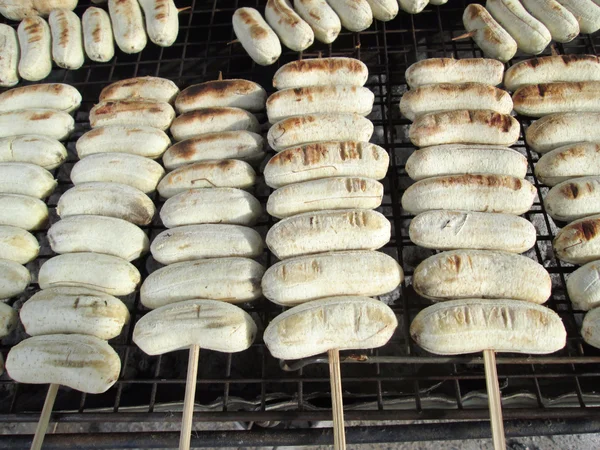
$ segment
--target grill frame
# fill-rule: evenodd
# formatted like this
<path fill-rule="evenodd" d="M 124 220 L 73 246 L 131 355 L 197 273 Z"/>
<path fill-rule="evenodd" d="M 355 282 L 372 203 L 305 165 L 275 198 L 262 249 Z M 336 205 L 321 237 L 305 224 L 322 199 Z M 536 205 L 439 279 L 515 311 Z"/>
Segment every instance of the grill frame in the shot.
<path fill-rule="evenodd" d="M 316 44 L 301 55 L 286 49 L 277 64 L 264 68 L 254 64 L 235 40 L 229 19 L 238 6 L 253 6 L 263 11 L 265 0 L 180 0 L 178 6 L 191 8 L 180 13 L 180 35 L 173 48 L 163 49 L 150 43 L 142 53 L 128 56 L 119 51 L 109 64 L 87 62 L 78 72 L 55 69 L 47 80 L 72 84 L 83 93 L 82 107 L 76 114 L 76 130 L 67 143 L 69 161 L 55 172 L 60 186 L 48 200 L 53 224 L 58 218 L 54 210 L 59 196 L 70 186 L 69 171 L 76 159 L 75 142 L 89 128 L 88 114 L 104 86 L 119 79 L 145 75 L 164 76 L 182 87 L 216 78 L 221 71 L 225 78 L 245 78 L 258 82 L 271 94 L 271 78 L 278 66 L 301 57 L 350 56 L 363 60 L 371 70 L 367 86 L 375 92 L 374 112 L 369 116 L 376 126 L 373 141 L 390 152 L 391 165 L 384 183 L 386 195 L 380 209 L 392 222 L 392 240 L 381 250 L 397 258 L 408 278 L 397 292 L 383 298 L 398 314 L 399 327 L 388 346 L 368 352 L 342 352 L 342 378 L 346 419 L 367 422 L 387 420 L 452 421 L 447 424 L 430 424 L 411 435 L 413 440 L 431 440 L 430 430 L 445 430 L 441 435 L 458 439 L 477 437 L 490 414 L 481 397 L 486 391 L 482 357 L 477 355 L 442 357 L 426 354 L 413 343 L 408 332 L 411 319 L 429 303 L 418 297 L 410 286 L 411 275 L 418 262 L 435 252 L 416 248 L 408 238 L 409 215 L 400 208 L 401 193 L 410 183 L 403 166 L 413 147 L 408 138 L 408 121 L 399 116 L 398 105 L 401 93 L 407 89 L 403 73 L 410 64 L 425 57 L 482 57 L 472 40 L 450 41 L 463 32 L 461 18 L 466 2 L 456 1 L 439 7 L 430 5 L 422 14 L 413 16 L 402 13 L 391 23 L 376 22 L 361 34 L 344 31 L 332 45 Z M 511 425 L 528 420 L 527 435 L 559 433 L 564 420 L 582 421 L 581 432 L 600 430 L 600 397 L 592 390 L 600 375 L 600 351 L 584 344 L 578 331 L 584 313 L 573 309 L 566 295 L 565 276 L 575 268 L 554 258 L 549 247 L 557 229 L 539 199 L 549 190 L 536 180 L 532 170 L 539 156 L 523 142 L 523 132 L 532 120 L 517 116 L 524 129 L 515 148 L 527 157 L 529 165 L 527 179 L 535 184 L 539 197 L 525 217 L 535 223 L 538 233 L 536 245 L 528 254 L 548 268 L 553 280 L 553 294 L 547 305 L 562 317 L 569 335 L 566 348 L 548 356 L 498 355 L 497 362 L 508 434 L 518 433 Z M 259 442 L 256 437 L 266 432 L 272 442 L 305 443 L 308 435 L 330 437 L 328 429 L 303 433 L 285 429 L 330 420 L 329 375 L 324 357 L 311 359 L 306 366 L 293 371 L 282 370 L 263 344 L 260 331 L 284 309 L 263 299 L 244 307 L 259 323 L 258 341 L 244 354 L 225 355 L 201 351 L 196 403 L 217 405 L 195 413 L 194 422 L 242 422 L 247 430 L 218 441 L 219 445 Z M 143 356 L 131 340 L 134 323 L 146 313 L 137 294 L 126 299 L 133 320 L 112 343 L 124 363 L 120 379 L 106 394 L 90 396 L 61 387 L 52 420 L 60 424 L 102 424 L 107 432 L 112 425 L 179 421 L 184 390 L 187 350 L 156 357 Z M 21 385 L 10 380 L 5 372 L 0 378 L 0 423 L 5 426 L 38 421 L 47 386 Z M 569 44 L 556 44 L 557 53 L 597 53 L 600 36 L 583 35 Z M 130 439 L 104 434 L 96 440 L 75 441 L 77 435 L 56 437 L 56 446 L 76 441 L 79 448 L 91 448 L 95 442 L 123 448 Z M 44 248 L 38 259 L 27 266 L 36 278 L 41 263 L 52 256 L 44 231 L 34 233 Z M 364 434 L 368 442 L 378 441 L 376 427 L 358 427 L 349 433 L 348 442 L 359 442 Z M 25 335 L 21 329 L 3 340 L 0 349 L 3 355 Z M 157 217 L 149 227 L 142 227 L 151 239 L 164 229 Z M 264 205 L 270 191 L 261 178 L 255 194 Z M 265 213 L 256 227 L 263 236 L 274 221 Z M 145 278 L 152 263 L 149 255 L 135 263 Z M 11 304 L 18 307 L 39 288 L 34 284 Z M 196 445 L 218 445 L 203 434 L 191 441 Z M 171 443 L 169 431 L 157 430 L 157 442 Z M 275 260 L 267 250 L 260 261 L 269 267 Z M 385 437 L 401 441 L 403 427 Z M 89 3 L 83 0 L 75 11 L 80 17 Z M 158 209 L 164 203 L 153 194 Z M 275 430 L 261 430 L 281 422 Z M 456 425 L 466 419 L 470 425 Z M 527 58 L 521 55 L 510 63 Z M 54 446 L 52 435 L 46 442 Z"/>

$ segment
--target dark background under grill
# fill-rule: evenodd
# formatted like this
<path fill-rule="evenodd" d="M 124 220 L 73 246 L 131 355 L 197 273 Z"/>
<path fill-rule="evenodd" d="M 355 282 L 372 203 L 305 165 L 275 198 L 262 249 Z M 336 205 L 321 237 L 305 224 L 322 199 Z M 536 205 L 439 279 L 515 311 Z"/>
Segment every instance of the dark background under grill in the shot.
<path fill-rule="evenodd" d="M 375 94 L 375 105 L 371 117 L 376 129 L 372 140 L 390 152 L 391 164 L 386 180 L 384 202 L 380 209 L 392 223 L 392 241 L 381 250 L 397 258 L 406 273 L 406 282 L 395 292 L 382 298 L 398 314 L 399 326 L 390 343 L 381 349 L 365 352 L 342 352 L 342 378 L 347 421 L 449 420 L 453 423 L 379 427 L 360 426 L 348 432 L 348 442 L 362 442 L 479 437 L 489 435 L 482 355 L 439 357 L 422 352 L 411 340 L 407 328 L 417 312 L 429 304 L 415 294 L 409 283 L 415 266 L 434 252 L 413 246 L 408 237 L 409 216 L 400 207 L 401 192 L 410 184 L 403 165 L 414 148 L 407 137 L 409 122 L 399 116 L 398 103 L 406 87 L 404 72 L 411 63 L 429 57 L 478 57 L 483 55 L 470 40 L 451 42 L 452 38 L 463 33 L 461 18 L 466 2 L 455 0 L 441 7 L 431 6 L 415 17 L 401 12 L 391 23 L 376 22 L 361 34 L 344 31 L 332 45 L 317 43 L 302 55 L 286 50 L 275 66 L 257 67 L 235 40 L 230 19 L 237 6 L 254 6 L 263 12 L 265 1 L 215 0 L 211 1 L 177 0 L 177 7 L 192 7 L 180 14 L 180 34 L 173 47 L 162 49 L 150 43 L 142 53 L 128 56 L 119 51 L 110 64 L 87 64 L 77 71 L 54 70 L 47 80 L 74 84 L 83 94 L 83 104 L 76 116 L 77 128 L 68 142 L 69 161 L 55 173 L 60 185 L 49 199 L 52 223 L 58 219 L 54 211 L 57 200 L 70 185 L 69 172 L 76 159 L 75 142 L 89 128 L 88 113 L 105 85 L 120 79 L 149 75 L 173 79 L 181 87 L 217 78 L 221 70 L 224 78 L 244 78 L 256 81 L 270 92 L 273 73 L 283 64 L 301 57 L 350 56 L 363 60 L 371 71 L 367 85 Z M 298 370 L 284 370 L 265 348 L 260 333 L 253 347 L 242 353 L 230 355 L 201 350 L 196 399 L 202 410 L 196 412 L 195 422 L 235 422 L 246 431 L 204 432 L 193 438 L 192 445 L 282 445 L 332 442 L 329 430 L 307 428 L 315 422 L 330 420 L 329 373 L 325 358 L 315 358 Z M 554 259 L 551 244 L 557 228 L 540 201 L 547 191 L 531 174 L 538 157 L 521 139 L 514 147 L 529 158 L 528 178 L 538 188 L 538 197 L 527 217 L 539 231 L 536 246 L 527 254 L 548 268 L 553 280 L 553 295 L 546 305 L 559 313 L 568 331 L 567 347 L 555 354 L 538 357 L 507 354 L 498 356 L 498 369 L 509 435 L 587 432 L 600 429 L 600 395 L 595 392 L 600 378 L 600 352 L 582 342 L 579 331 L 583 312 L 574 311 L 566 295 L 565 276 L 574 268 Z M 107 393 L 89 396 L 66 388 L 60 388 L 52 418 L 60 424 L 86 425 L 86 435 L 47 436 L 48 448 L 75 445 L 79 448 L 117 447 L 121 448 L 175 446 L 177 434 L 158 425 L 153 434 L 99 433 L 109 431 L 142 431 L 137 425 L 178 423 L 183 400 L 188 352 L 180 351 L 157 357 L 147 357 L 130 341 L 134 325 L 145 312 L 136 295 L 126 299 L 133 320 L 112 343 L 124 363 L 120 379 Z M 37 421 L 48 386 L 14 384 L 5 373 L 0 379 L 0 421 L 7 430 L 19 423 Z M 243 307 L 252 314 L 261 330 L 283 309 L 263 299 Z M 555 46 L 559 53 L 595 54 L 600 38 L 584 34 L 568 44 Z M 43 248 L 40 258 L 28 266 L 34 275 L 51 255 L 44 231 L 35 233 Z M 24 446 L 29 438 L 12 435 L 0 440 L 0 449 Z M 22 328 L 2 341 L 2 354 L 24 337 Z M 156 265 L 149 255 L 136 262 L 144 278 Z M 151 239 L 164 229 L 158 217 L 146 230 Z M 260 178 L 255 193 L 264 203 L 270 191 Z M 34 283 L 25 294 L 11 303 L 17 308 L 39 288 Z M 265 213 L 257 228 L 265 235 L 272 221 Z M 267 251 L 260 261 L 269 266 L 274 259 Z M 81 0 L 76 10 L 80 17 L 89 2 Z M 525 128 L 531 121 L 518 118 Z M 157 206 L 163 205 L 155 194 Z"/>

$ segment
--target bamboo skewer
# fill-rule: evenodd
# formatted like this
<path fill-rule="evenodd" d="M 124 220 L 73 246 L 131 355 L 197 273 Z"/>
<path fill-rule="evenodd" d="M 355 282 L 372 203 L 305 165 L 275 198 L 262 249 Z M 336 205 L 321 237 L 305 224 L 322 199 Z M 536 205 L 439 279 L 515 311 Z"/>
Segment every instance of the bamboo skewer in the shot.
<path fill-rule="evenodd" d="M 470 38 L 476 34 L 476 31 L 470 31 L 472 32 L 467 32 L 463 34 L 458 36 L 451 39 L 452 41 L 456 41 Z"/>
<path fill-rule="evenodd" d="M 60 385 L 52 383 L 49 387 L 40 417 L 38 422 L 33 440 L 30 449 L 33 450 L 40 450 L 42 446 L 48 426 L 51 413 L 54 405 L 58 390 Z"/>
<path fill-rule="evenodd" d="M 184 402 L 184 407 L 182 417 L 182 424 L 180 436 L 179 450 L 189 450 L 190 448 L 191 435 L 193 423 L 193 416 L 195 400 L 196 384 L 197 377 L 200 347 L 197 345 L 191 345 L 189 349 L 189 355 Z"/>
<path fill-rule="evenodd" d="M 334 434 L 334 448 L 337 450 L 345 450 L 346 448 L 344 421 L 343 402 L 341 384 L 339 349 L 332 349 L 328 351 L 330 375 L 331 394 L 332 400 L 333 426 Z"/>
<path fill-rule="evenodd" d="M 506 450 L 506 445 L 503 421 L 501 398 L 501 393 L 499 387 L 496 365 L 496 358 L 494 350 L 484 350 L 483 352 L 485 373 L 491 424 L 493 445 L 495 450 Z"/>

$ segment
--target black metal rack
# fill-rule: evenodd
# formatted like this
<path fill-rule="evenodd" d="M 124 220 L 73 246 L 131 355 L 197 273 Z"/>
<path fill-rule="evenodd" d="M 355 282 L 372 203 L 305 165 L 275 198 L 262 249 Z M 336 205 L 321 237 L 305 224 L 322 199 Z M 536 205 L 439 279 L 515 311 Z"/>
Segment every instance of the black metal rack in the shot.
<path fill-rule="evenodd" d="M 150 45 L 138 55 L 126 55 L 117 50 L 117 56 L 108 64 L 87 64 L 77 71 L 54 70 L 47 81 L 62 81 L 76 86 L 83 94 L 83 104 L 76 116 L 76 131 L 68 142 L 69 161 L 55 173 L 60 185 L 48 201 L 52 221 L 58 220 L 53 210 L 59 197 L 70 186 L 69 171 L 76 159 L 75 142 L 89 128 L 88 113 L 105 85 L 120 79 L 148 75 L 170 78 L 181 87 L 216 78 L 221 70 L 224 78 L 245 78 L 258 82 L 270 92 L 272 76 L 279 66 L 300 57 L 353 56 L 365 62 L 371 71 L 367 86 L 375 92 L 375 108 L 370 116 L 376 128 L 372 141 L 389 151 L 392 163 L 385 181 L 385 196 L 381 210 L 392 223 L 392 241 L 381 250 L 397 258 L 406 273 L 406 282 L 395 292 L 382 298 L 397 313 L 400 325 L 389 344 L 379 350 L 364 352 L 342 352 L 342 374 L 346 419 L 363 423 L 348 430 L 348 442 L 448 439 L 489 436 L 487 400 L 482 356 L 438 357 L 423 352 L 411 341 L 408 330 L 412 318 L 429 303 L 417 296 L 409 284 L 415 266 L 433 252 L 414 246 L 407 237 L 410 217 L 400 207 L 401 192 L 411 183 L 403 167 L 413 148 L 407 136 L 409 122 L 400 117 L 398 106 L 401 94 L 407 89 L 403 73 L 412 62 L 428 57 L 477 57 L 483 55 L 471 40 L 451 41 L 463 32 L 461 18 L 466 2 L 454 0 L 440 7 L 431 6 L 417 16 L 402 13 L 390 23 L 376 22 L 361 34 L 344 31 L 332 45 L 316 44 L 302 55 L 286 50 L 275 66 L 257 67 L 234 40 L 230 17 L 238 6 L 253 6 L 262 10 L 266 1 L 222 0 L 177 0 L 177 7 L 191 7 L 180 13 L 180 37 L 170 49 Z M 194 437 L 191 444 L 224 446 L 331 443 L 330 430 L 322 428 L 305 429 L 315 422 L 330 420 L 329 375 L 325 358 L 282 363 L 270 356 L 260 337 L 246 352 L 231 355 L 202 351 L 197 385 L 195 423 L 236 423 L 245 431 L 209 431 Z M 595 393 L 600 376 L 600 352 L 582 342 L 579 329 L 584 312 L 573 310 L 566 293 L 565 276 L 574 269 L 554 259 L 550 243 L 558 229 L 537 198 L 531 211 L 525 215 L 538 229 L 538 241 L 528 255 L 543 264 L 553 276 L 553 294 L 547 305 L 561 315 L 569 334 L 566 348 L 549 356 L 498 355 L 498 368 L 508 436 L 599 431 L 600 427 L 600 394 Z M 109 391 L 100 395 L 87 395 L 65 388 L 60 389 L 51 419 L 61 425 L 85 426 L 86 434 L 47 435 L 46 448 L 73 446 L 80 448 L 154 448 L 175 446 L 177 439 L 171 424 L 179 423 L 185 384 L 187 356 L 186 350 L 156 357 L 145 356 L 131 341 L 134 323 L 146 312 L 135 295 L 125 299 L 132 313 L 132 321 L 112 343 L 123 361 L 121 377 Z M 6 426 L 37 421 L 48 386 L 14 384 L 5 373 L 0 379 L 0 423 Z M 263 299 L 243 307 L 253 315 L 261 331 L 283 309 Z M 599 36 L 582 35 L 569 44 L 555 46 L 559 53 L 596 53 Z M 548 190 L 533 177 L 533 165 L 539 158 L 521 139 L 515 147 L 530 161 L 527 178 L 535 184 L 540 199 Z M 44 231 L 35 234 L 44 248 L 39 259 L 27 266 L 36 277 L 40 264 L 51 256 Z M 25 448 L 29 436 L 4 435 L 0 440 L 0 448 Z M 379 421 L 449 421 L 444 423 L 371 427 L 365 425 Z M 2 341 L 2 354 L 24 337 L 22 328 Z M 144 278 L 156 265 L 149 255 L 136 263 Z M 158 218 L 146 230 L 151 239 L 164 229 Z M 273 221 L 265 213 L 257 228 L 264 235 Z M 264 203 L 270 190 L 260 181 L 255 193 Z M 35 284 L 13 303 L 17 308 L 38 288 Z M 260 261 L 269 266 L 274 258 L 266 251 Z M 89 3 L 83 0 L 75 11 L 81 15 Z M 131 433 L 137 425 L 152 433 Z M 531 121 L 518 117 L 524 128 Z M 155 196 L 158 208 L 163 203 Z"/>

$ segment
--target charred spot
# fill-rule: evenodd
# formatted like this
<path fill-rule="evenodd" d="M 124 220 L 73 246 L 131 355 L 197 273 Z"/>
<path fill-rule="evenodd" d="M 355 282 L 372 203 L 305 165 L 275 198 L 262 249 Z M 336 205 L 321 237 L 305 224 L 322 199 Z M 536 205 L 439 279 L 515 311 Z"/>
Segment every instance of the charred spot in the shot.
<path fill-rule="evenodd" d="M 312 11 L 310 11 L 309 14 L 312 18 L 318 21 L 322 20 L 321 19 L 321 17 Z"/>
<path fill-rule="evenodd" d="M 494 112 L 490 114 L 488 123 L 492 126 L 500 128 L 503 132 L 508 132 L 512 125 L 512 121 L 510 116 Z"/>
<path fill-rule="evenodd" d="M 266 38 L 268 34 L 267 30 L 263 27 L 257 24 L 255 24 L 250 27 L 249 33 L 250 32 L 251 37 L 258 40 Z"/>
<path fill-rule="evenodd" d="M 538 58 L 532 58 L 532 59 L 525 61 L 524 65 L 525 64 L 531 67 L 531 68 L 535 68 L 542 64 L 542 61 Z"/>
<path fill-rule="evenodd" d="M 200 110 L 192 111 L 179 116 L 176 120 L 179 123 L 192 123 L 198 120 L 203 120 L 206 118 L 210 118 L 212 117 L 217 118 L 221 116 L 225 116 L 232 113 L 230 109 L 226 108 L 212 107 L 214 108 L 204 108 Z"/>
<path fill-rule="evenodd" d="M 251 13 L 244 9 L 240 10 L 239 9 L 236 13 L 243 22 L 247 25 L 252 26 L 256 25 L 256 21 Z"/>
<path fill-rule="evenodd" d="M 291 149 L 283 151 L 275 155 L 269 162 L 269 164 L 275 165 L 284 165 L 292 162 L 296 158 L 296 154 L 303 150 L 299 148 L 297 149 Z"/>
<path fill-rule="evenodd" d="M 472 4 L 467 7 L 468 15 L 470 19 L 470 20 L 474 20 L 478 18 L 480 16 L 482 7 L 480 5 L 476 4 Z"/>
<path fill-rule="evenodd" d="M 570 63 L 576 62 L 587 59 L 587 58 L 584 57 L 579 55 L 561 55 L 560 57 L 564 64 L 567 65 L 572 64 Z"/>
<path fill-rule="evenodd" d="M 538 84 L 536 86 L 538 93 L 539 96 L 543 98 L 548 90 L 548 86 L 545 84 Z"/>
<path fill-rule="evenodd" d="M 102 27 L 99 25 L 93 29 L 92 34 L 93 42 L 96 43 L 100 43 L 102 39 Z"/>
<path fill-rule="evenodd" d="M 196 152 L 193 143 L 185 141 L 176 144 L 168 150 L 172 157 L 184 160 L 191 160 L 195 156 Z"/>
<path fill-rule="evenodd" d="M 436 183 L 441 183 L 446 186 L 465 185 L 477 185 L 487 187 L 505 187 L 516 191 L 522 189 L 522 183 L 519 178 L 499 175 L 488 175 L 466 174 L 464 175 L 446 176 L 441 180 L 436 180 Z"/>
<path fill-rule="evenodd" d="M 580 239 L 587 241 L 593 239 L 597 236 L 600 229 L 600 222 L 596 219 L 588 219 L 581 222 L 577 223 L 571 225 L 576 233 Z"/>
<path fill-rule="evenodd" d="M 557 155 L 557 159 L 568 161 L 571 158 L 575 158 L 582 157 L 586 154 L 584 145 L 576 145 L 562 152 Z M 595 147 L 596 152 L 600 152 L 600 144 L 596 144 Z"/>
<path fill-rule="evenodd" d="M 46 120 L 52 117 L 53 113 L 53 111 L 46 111 L 48 112 L 40 113 L 33 113 L 29 118 L 34 121 L 42 120 Z"/>
<path fill-rule="evenodd" d="M 574 183 L 567 183 L 566 185 L 562 186 L 561 191 L 561 192 L 566 198 L 570 198 L 575 199 L 577 198 L 579 194 L 579 190 L 578 186 Z"/>
<path fill-rule="evenodd" d="M 503 40 L 499 38 L 497 32 L 490 27 L 489 26 L 484 29 L 484 34 L 485 38 L 491 42 L 491 43 L 502 44 Z"/>
<path fill-rule="evenodd" d="M 242 95 L 251 93 L 254 87 L 253 83 L 243 80 L 222 80 L 218 81 L 212 81 L 191 86 L 184 90 L 181 94 L 179 100 L 184 102 L 189 99 L 194 97 L 208 95 L 208 96 L 223 97 L 233 92 Z"/>
<path fill-rule="evenodd" d="M 236 164 L 234 160 L 220 160 L 215 166 L 223 170 L 229 170 L 235 167 Z"/>
<path fill-rule="evenodd" d="M 279 23 L 286 22 L 291 26 L 296 26 L 299 22 L 294 16 L 294 15 L 290 13 L 289 9 L 285 3 L 285 1 L 278 1 L 277 0 L 269 2 L 268 6 L 278 13 L 280 17 Z"/>
<path fill-rule="evenodd" d="M 62 27 L 62 31 L 60 33 L 59 41 L 59 45 L 63 46 L 63 47 L 67 45 L 69 41 L 70 36 L 69 35 L 69 25 L 67 16 L 65 14 L 61 14 L 61 16 L 59 20 L 60 26 Z"/>
<path fill-rule="evenodd" d="M 447 258 L 447 261 L 450 267 L 453 267 L 457 274 L 458 272 L 459 274 L 461 268 L 462 260 L 460 256 L 458 255 L 452 255 Z"/>

